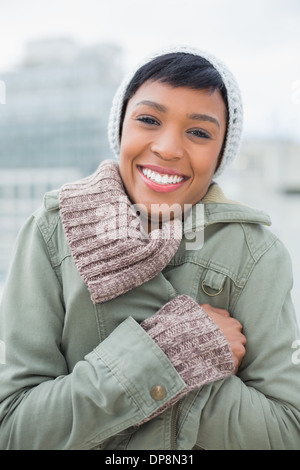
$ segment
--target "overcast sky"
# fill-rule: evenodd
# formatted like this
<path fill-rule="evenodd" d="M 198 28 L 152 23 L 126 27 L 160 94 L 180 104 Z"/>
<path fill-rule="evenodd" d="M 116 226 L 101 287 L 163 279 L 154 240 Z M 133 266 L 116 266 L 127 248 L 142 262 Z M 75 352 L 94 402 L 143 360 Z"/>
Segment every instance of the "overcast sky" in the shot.
<path fill-rule="evenodd" d="M 182 43 L 193 45 L 209 50 L 229 65 L 239 81 L 244 98 L 246 133 L 251 134 L 290 136 L 299 140 L 300 118 L 300 0 L 139 0 L 0 0 L 0 74 L 13 67 L 21 60 L 25 52 L 26 42 L 37 39 L 60 36 L 69 36 L 84 45 L 107 41 L 123 45 L 128 67 L 139 61 L 144 55 L 163 46 Z"/>

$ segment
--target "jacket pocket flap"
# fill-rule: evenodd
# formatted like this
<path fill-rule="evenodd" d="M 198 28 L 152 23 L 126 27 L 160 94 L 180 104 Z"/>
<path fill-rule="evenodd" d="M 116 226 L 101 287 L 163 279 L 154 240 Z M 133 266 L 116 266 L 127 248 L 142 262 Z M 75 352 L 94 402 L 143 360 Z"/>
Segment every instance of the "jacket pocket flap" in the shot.
<path fill-rule="evenodd" d="M 218 295 L 222 292 L 224 284 L 226 277 L 224 274 L 216 272 L 217 271 L 207 270 L 205 274 L 204 278 L 202 281 L 202 289 L 206 295 L 210 296 L 214 296 Z"/>

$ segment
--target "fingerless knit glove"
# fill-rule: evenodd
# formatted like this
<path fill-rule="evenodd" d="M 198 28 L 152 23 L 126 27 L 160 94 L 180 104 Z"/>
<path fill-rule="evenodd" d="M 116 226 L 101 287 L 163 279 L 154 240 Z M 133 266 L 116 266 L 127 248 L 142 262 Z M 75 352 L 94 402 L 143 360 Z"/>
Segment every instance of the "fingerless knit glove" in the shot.
<path fill-rule="evenodd" d="M 142 327 L 157 344 L 169 359 L 186 384 L 186 387 L 180 395 L 165 405 L 157 412 L 151 418 L 173 404 L 188 392 L 205 384 L 222 379 L 232 374 L 235 368 L 232 352 L 226 339 L 219 327 L 197 302 L 187 295 L 180 295 L 163 306 L 158 312 L 141 323 Z"/>

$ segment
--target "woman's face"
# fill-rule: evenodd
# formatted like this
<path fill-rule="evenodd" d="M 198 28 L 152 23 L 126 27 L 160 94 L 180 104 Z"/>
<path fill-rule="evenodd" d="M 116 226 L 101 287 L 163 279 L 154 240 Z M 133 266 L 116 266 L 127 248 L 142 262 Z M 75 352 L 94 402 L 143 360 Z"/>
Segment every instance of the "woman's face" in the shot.
<path fill-rule="evenodd" d="M 132 202 L 146 209 L 149 217 L 159 212 L 167 215 L 168 208 L 179 204 L 183 212 L 185 205 L 193 205 L 203 198 L 207 191 L 218 163 L 218 159 L 224 139 L 226 128 L 226 106 L 218 89 L 212 93 L 208 90 L 195 90 L 183 87 L 174 88 L 167 84 L 154 81 L 146 81 L 129 101 L 124 118 L 120 151 L 120 171 L 127 192 Z"/>

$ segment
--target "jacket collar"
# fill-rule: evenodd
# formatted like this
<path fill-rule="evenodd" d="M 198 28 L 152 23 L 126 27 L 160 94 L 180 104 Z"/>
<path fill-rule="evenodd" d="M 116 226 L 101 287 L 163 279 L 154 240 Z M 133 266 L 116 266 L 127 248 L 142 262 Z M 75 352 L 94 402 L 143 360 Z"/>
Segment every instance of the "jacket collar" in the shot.
<path fill-rule="evenodd" d="M 220 187 L 217 183 L 212 183 L 206 195 L 198 204 L 194 205 L 190 213 L 184 220 L 184 233 L 194 230 L 200 230 L 214 223 L 230 223 L 234 222 L 241 223 L 245 223 L 262 224 L 267 226 L 271 226 L 271 220 L 268 214 L 263 211 L 255 209 L 240 202 L 232 200 L 227 198 Z"/>

